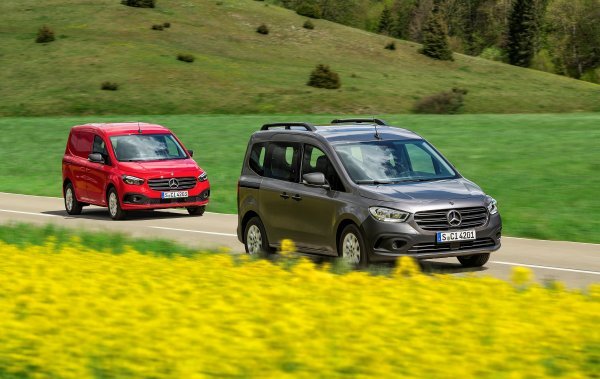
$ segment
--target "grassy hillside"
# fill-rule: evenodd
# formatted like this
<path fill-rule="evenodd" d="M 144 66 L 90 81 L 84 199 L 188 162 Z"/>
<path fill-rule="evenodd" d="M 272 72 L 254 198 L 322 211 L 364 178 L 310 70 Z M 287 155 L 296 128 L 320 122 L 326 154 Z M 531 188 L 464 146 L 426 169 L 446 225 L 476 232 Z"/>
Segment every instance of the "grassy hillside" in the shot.
<path fill-rule="evenodd" d="M 504 230 L 507 235 L 600 243 L 600 204 L 597 199 L 600 186 L 598 155 L 600 148 L 600 114 L 558 115 L 476 115 L 442 116 L 395 115 L 385 116 L 386 121 L 417 131 L 439 148 L 464 176 L 475 181 L 499 201 L 500 210 L 505 223 Z M 328 122 L 335 116 L 286 116 L 268 115 L 216 116 L 158 116 L 11 118 L 0 119 L 0 168 L 0 191 L 53 196 L 61 196 L 61 161 L 70 126 L 83 122 L 106 120 L 139 120 L 161 123 L 175 131 L 189 149 L 195 149 L 195 159 L 208 172 L 213 191 L 209 211 L 236 213 L 236 184 L 249 135 L 265 122 L 300 120 Z"/>
<path fill-rule="evenodd" d="M 253 0 L 194 0 L 180 1 L 158 0 L 156 9 L 131 8 L 121 5 L 119 0 L 1 0 L 0 5 L 0 99 L 0 115 L 132 114 L 255 113 L 401 113 L 409 111 L 416 99 L 457 86 L 468 89 L 465 111 L 481 113 L 600 111 L 600 86 L 554 75 L 456 54 L 456 62 L 437 62 L 419 54 L 417 44 L 397 40 L 397 51 L 383 49 L 389 38 L 317 19 L 314 31 L 301 28 L 305 19 L 288 10 Z M 343 84 L 341 90 L 318 90 L 305 85 L 310 72 L 318 62 L 328 64 L 340 74 Z M 37 29 L 45 23 L 55 31 L 57 40 L 48 44 L 34 43 Z M 185 63 L 175 59 L 177 53 L 192 53 L 197 57 L 194 63 Z M 100 91 L 102 81 L 113 81 L 121 85 L 118 91 Z M 171 28 L 161 31 L 151 30 L 152 24 L 171 22 Z M 272 32 L 265 36 L 254 31 L 264 21 Z"/>

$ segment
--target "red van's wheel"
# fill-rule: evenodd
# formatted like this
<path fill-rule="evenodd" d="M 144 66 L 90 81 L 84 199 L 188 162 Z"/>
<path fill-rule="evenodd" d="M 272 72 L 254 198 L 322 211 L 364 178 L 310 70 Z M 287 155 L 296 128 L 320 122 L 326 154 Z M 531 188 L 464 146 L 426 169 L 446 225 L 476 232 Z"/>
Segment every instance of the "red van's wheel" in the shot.
<path fill-rule="evenodd" d="M 107 202 L 110 216 L 114 220 L 121 220 L 126 217 L 126 213 L 121 207 L 119 199 L 117 192 L 114 188 L 111 188 L 108 193 L 107 198 Z"/>
<path fill-rule="evenodd" d="M 81 214 L 82 210 L 83 204 L 78 201 L 75 194 L 72 184 L 68 183 L 65 187 L 64 192 L 64 200 L 66 212 L 70 215 L 77 215 Z"/>

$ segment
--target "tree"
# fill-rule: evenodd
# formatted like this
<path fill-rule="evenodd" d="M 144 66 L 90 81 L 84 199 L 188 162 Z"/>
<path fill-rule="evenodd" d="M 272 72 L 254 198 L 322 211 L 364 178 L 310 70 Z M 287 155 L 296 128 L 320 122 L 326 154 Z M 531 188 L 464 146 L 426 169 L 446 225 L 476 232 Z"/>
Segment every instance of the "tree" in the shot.
<path fill-rule="evenodd" d="M 535 47 L 537 27 L 535 9 L 536 4 L 534 0 L 515 0 L 514 4 L 509 17 L 507 48 L 509 63 L 515 65 L 528 68 L 535 53 Z"/>
<path fill-rule="evenodd" d="M 377 32 L 383 34 L 390 35 L 392 32 L 394 21 L 392 17 L 392 13 L 390 9 L 386 6 L 385 6 L 381 14 L 379 21 Z"/>
<path fill-rule="evenodd" d="M 444 60 L 453 60 L 452 52 L 449 47 L 447 35 L 445 27 L 439 7 L 436 2 L 431 12 L 423 30 L 423 47 L 420 52 L 425 55 L 435 59 Z"/>
<path fill-rule="evenodd" d="M 547 20 L 549 31 L 549 46 L 559 72 L 579 79 L 586 71 L 600 67 L 600 0 L 554 0 L 549 6 Z"/>

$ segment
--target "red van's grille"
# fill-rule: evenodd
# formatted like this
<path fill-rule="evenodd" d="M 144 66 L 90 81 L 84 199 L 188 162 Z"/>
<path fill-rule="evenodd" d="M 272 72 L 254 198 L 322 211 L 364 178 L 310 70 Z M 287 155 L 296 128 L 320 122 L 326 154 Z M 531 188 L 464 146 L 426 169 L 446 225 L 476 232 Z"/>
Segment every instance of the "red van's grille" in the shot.
<path fill-rule="evenodd" d="M 181 177 L 177 178 L 171 178 L 149 179 L 148 182 L 150 188 L 157 191 L 170 191 L 185 190 L 194 188 L 197 182 L 197 179 L 193 177 Z"/>

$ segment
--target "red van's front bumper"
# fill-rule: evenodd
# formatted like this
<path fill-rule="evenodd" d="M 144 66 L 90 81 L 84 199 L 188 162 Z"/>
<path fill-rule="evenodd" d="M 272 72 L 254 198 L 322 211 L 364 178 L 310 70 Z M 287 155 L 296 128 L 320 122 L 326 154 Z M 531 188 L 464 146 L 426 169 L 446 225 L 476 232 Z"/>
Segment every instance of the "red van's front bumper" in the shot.
<path fill-rule="evenodd" d="M 187 207 L 204 206 L 209 203 L 210 191 L 210 183 L 207 181 L 197 183 L 195 187 L 190 189 L 184 190 L 188 192 L 188 197 L 182 198 L 162 199 L 162 192 L 153 190 L 146 185 L 138 186 L 124 184 L 123 193 L 121 200 L 121 205 L 123 210 L 137 210 L 152 209 L 175 208 Z"/>

